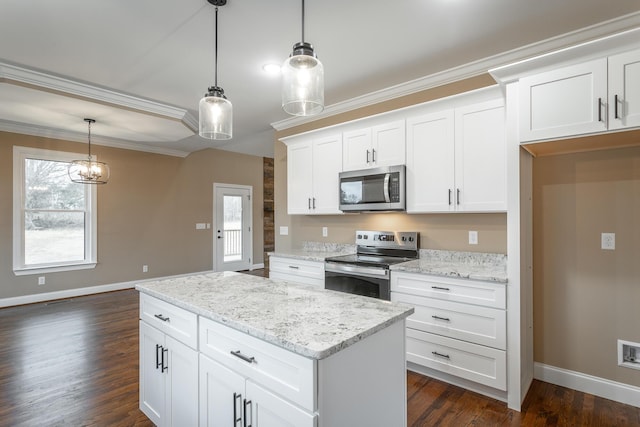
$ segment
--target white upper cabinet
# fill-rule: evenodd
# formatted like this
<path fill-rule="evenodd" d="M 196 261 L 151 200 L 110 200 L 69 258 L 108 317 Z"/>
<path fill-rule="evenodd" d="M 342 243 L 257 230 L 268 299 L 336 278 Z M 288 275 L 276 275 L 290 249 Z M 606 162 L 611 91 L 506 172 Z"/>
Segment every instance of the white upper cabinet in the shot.
<path fill-rule="evenodd" d="M 407 211 L 411 213 L 420 212 L 440 212 L 453 211 L 452 192 L 455 187 L 454 178 L 455 151 L 454 146 L 454 109 L 448 109 L 443 111 L 407 119 L 407 162 L 406 169 Z"/>
<path fill-rule="evenodd" d="M 520 140 L 524 142 L 553 139 L 640 126 L 640 50 L 628 52 L 601 58 L 521 78 L 520 83 Z"/>
<path fill-rule="evenodd" d="M 456 210 L 478 212 L 506 211 L 506 123 L 504 103 L 502 99 L 496 100 L 455 109 L 455 181 L 456 187 L 455 196 Z"/>
<path fill-rule="evenodd" d="M 520 79 L 520 141 L 532 141 L 602 131 L 606 130 L 607 74 L 607 60 L 603 58 L 534 75 Z"/>
<path fill-rule="evenodd" d="M 620 129 L 640 126 L 640 50 L 633 51 L 609 57 L 608 62 L 609 90 L 609 129 Z"/>
<path fill-rule="evenodd" d="M 398 165 L 405 164 L 405 124 L 404 120 L 400 120 L 361 129 L 343 132 L 343 170 L 347 171 L 371 168 L 376 167 Z"/>
<path fill-rule="evenodd" d="M 287 166 L 288 214 L 339 214 L 338 176 L 342 169 L 342 139 L 340 134 L 316 138 L 311 138 L 289 143 L 287 150 Z"/>
<path fill-rule="evenodd" d="M 504 103 L 502 98 L 452 109 L 449 109 L 407 119 L 407 212 L 412 213 L 447 212 L 456 211 L 486 212 L 506 211 L 506 132 Z"/>

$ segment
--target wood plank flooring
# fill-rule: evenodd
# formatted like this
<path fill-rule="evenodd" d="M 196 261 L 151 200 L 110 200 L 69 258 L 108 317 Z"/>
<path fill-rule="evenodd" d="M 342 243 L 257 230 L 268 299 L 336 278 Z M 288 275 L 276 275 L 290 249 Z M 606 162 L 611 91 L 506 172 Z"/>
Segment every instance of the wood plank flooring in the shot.
<path fill-rule="evenodd" d="M 59 426 L 149 426 L 154 425 L 138 410 L 138 293 L 132 289 L 54 302 L 0 309 L 0 426 L 22 427 Z M 507 409 L 505 404 L 442 382 L 410 372 L 408 376 L 408 427 L 435 426 L 640 426 L 640 409 L 542 382 L 535 381 L 520 413 Z"/>

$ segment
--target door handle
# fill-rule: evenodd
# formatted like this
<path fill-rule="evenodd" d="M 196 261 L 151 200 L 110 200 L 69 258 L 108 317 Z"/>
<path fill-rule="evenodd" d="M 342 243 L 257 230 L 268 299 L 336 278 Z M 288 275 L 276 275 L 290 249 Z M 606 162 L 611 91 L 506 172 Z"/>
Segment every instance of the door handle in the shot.
<path fill-rule="evenodd" d="M 237 427 L 238 422 L 242 422 L 242 416 L 238 417 L 237 405 L 238 399 L 242 405 L 242 395 L 234 392 L 233 395 L 233 427 Z"/>
<path fill-rule="evenodd" d="M 157 344 L 156 345 L 156 369 L 160 368 L 161 366 L 160 358 L 159 354 L 159 350 L 163 347 L 161 345 Z"/>
<path fill-rule="evenodd" d="M 244 426 L 247 427 L 252 427 L 252 404 L 251 400 L 246 400 L 245 398 L 244 402 L 244 406 L 243 410 L 244 414 Z M 249 417 L 247 417 L 247 408 L 248 406 L 251 411 Z M 248 423 L 247 419 L 248 420 L 250 421 Z"/>
<path fill-rule="evenodd" d="M 168 349 L 164 348 L 162 350 L 162 357 L 161 364 L 162 362 L 161 371 L 163 373 L 166 371 L 168 371 Z M 167 355 L 166 366 L 165 364 L 165 354 L 167 354 Z"/>

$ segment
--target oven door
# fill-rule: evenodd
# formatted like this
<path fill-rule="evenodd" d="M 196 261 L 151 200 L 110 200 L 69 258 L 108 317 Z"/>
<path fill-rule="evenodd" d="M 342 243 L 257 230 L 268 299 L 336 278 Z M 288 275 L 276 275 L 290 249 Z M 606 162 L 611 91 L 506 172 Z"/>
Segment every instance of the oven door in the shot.
<path fill-rule="evenodd" d="M 390 300 L 390 274 L 388 269 L 383 267 L 366 267 L 350 264 L 330 262 L 328 260 L 325 264 L 325 289 L 333 290 L 376 298 Z"/>

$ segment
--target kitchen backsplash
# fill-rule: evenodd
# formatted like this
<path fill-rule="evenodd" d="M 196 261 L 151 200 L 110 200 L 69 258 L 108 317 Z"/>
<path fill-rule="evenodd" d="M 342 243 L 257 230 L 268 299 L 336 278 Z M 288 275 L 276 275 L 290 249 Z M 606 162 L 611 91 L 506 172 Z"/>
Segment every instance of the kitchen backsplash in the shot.
<path fill-rule="evenodd" d="M 356 249 L 355 245 L 351 244 L 333 243 L 329 242 L 325 242 L 303 241 L 303 250 L 307 252 L 325 252 L 348 253 L 355 253 Z"/>
<path fill-rule="evenodd" d="M 453 262 L 461 264 L 476 265 L 482 265 L 489 266 L 493 265 L 497 266 L 506 265 L 507 256 L 505 254 L 473 252 L 455 251 L 420 249 L 419 254 L 420 259 L 429 259 L 434 261 Z"/>

